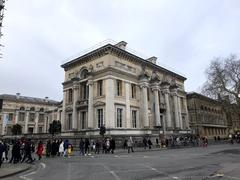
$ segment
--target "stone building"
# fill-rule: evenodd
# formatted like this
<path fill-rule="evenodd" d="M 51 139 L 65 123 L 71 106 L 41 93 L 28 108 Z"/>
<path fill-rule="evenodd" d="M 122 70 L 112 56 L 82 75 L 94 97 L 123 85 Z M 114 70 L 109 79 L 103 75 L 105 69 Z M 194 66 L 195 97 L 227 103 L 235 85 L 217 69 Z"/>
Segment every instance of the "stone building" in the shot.
<path fill-rule="evenodd" d="M 222 103 L 216 100 L 212 99 L 200 94 L 194 92 L 192 93 L 188 93 L 187 96 L 187 100 L 189 119 L 189 124 L 194 134 L 198 134 L 200 137 L 205 136 L 211 138 L 215 136 L 226 137 L 228 134 L 228 122 L 226 116 L 226 114 L 223 108 Z"/>
<path fill-rule="evenodd" d="M 186 93 L 184 89 L 184 82 L 186 78 L 174 72 L 160 66 L 156 64 L 157 58 L 155 57 L 145 59 L 129 51 L 126 46 L 126 42 L 122 41 L 116 44 L 109 42 L 62 65 L 65 71 L 65 79 L 63 83 L 63 94 L 62 115 L 61 120 L 63 131 L 68 132 L 85 132 L 86 135 L 98 135 L 100 126 L 104 125 L 107 129 L 106 134 L 111 135 L 160 135 L 158 134 L 166 135 L 184 133 L 189 133 L 189 128 L 186 98 Z"/>
<path fill-rule="evenodd" d="M 3 135 L 10 135 L 12 134 L 11 129 L 14 124 L 18 124 L 22 126 L 22 133 L 24 134 L 41 133 L 45 133 L 48 131 L 47 126 L 50 122 L 49 118 L 49 114 L 48 112 L 53 110 L 57 108 L 59 104 L 59 102 L 51 100 L 46 97 L 45 99 L 37 98 L 22 96 L 18 93 L 15 95 L 4 94 L 0 95 L 0 134 Z M 51 115 L 52 117 L 52 112 Z"/>

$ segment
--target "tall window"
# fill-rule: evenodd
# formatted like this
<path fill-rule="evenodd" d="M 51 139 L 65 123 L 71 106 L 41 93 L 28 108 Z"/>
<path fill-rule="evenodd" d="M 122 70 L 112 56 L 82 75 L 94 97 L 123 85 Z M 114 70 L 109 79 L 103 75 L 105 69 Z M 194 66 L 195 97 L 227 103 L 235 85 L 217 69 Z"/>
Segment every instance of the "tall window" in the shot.
<path fill-rule="evenodd" d="M 117 80 L 117 96 L 122 96 L 122 81 L 121 80 Z"/>
<path fill-rule="evenodd" d="M 11 121 L 13 120 L 13 113 L 9 113 L 9 117 L 8 120 Z"/>
<path fill-rule="evenodd" d="M 117 108 L 117 127 L 122 127 L 122 111 L 124 111 L 120 108 Z"/>
<path fill-rule="evenodd" d="M 68 114 L 68 125 L 70 131 L 72 128 L 72 114 Z"/>
<path fill-rule="evenodd" d="M 39 114 L 39 122 L 43 122 L 44 120 L 44 114 Z"/>
<path fill-rule="evenodd" d="M 88 99 L 88 89 L 87 82 L 83 82 L 82 87 L 82 92 L 83 94 L 82 95 L 83 99 Z"/>
<path fill-rule="evenodd" d="M 82 112 L 81 113 L 81 125 L 82 129 L 83 129 L 87 128 L 85 127 L 86 117 L 86 112 L 84 111 Z"/>
<path fill-rule="evenodd" d="M 147 96 L 148 102 L 150 99 L 150 91 L 148 87 L 147 89 Z"/>
<path fill-rule="evenodd" d="M 132 127 L 135 128 L 137 127 L 137 111 L 136 110 L 132 110 Z"/>
<path fill-rule="evenodd" d="M 68 102 L 71 103 L 73 99 L 73 93 L 72 89 L 69 89 L 68 96 Z"/>
<path fill-rule="evenodd" d="M 100 128 L 103 124 L 103 109 L 97 109 L 97 113 L 98 123 L 98 128 Z"/>
<path fill-rule="evenodd" d="M 24 121 L 25 119 L 25 113 L 24 112 L 20 112 L 19 115 L 19 121 Z"/>
<path fill-rule="evenodd" d="M 103 94 L 103 82 L 104 81 L 100 80 L 97 82 L 97 86 L 98 96 L 102 96 Z"/>
<path fill-rule="evenodd" d="M 34 113 L 30 113 L 29 117 L 30 115 L 29 120 L 29 121 L 33 122 L 35 117 L 35 114 Z"/>
<path fill-rule="evenodd" d="M 131 86 L 131 92 L 132 92 L 131 96 L 132 98 L 136 98 L 136 86 L 137 85 L 133 84 Z"/>

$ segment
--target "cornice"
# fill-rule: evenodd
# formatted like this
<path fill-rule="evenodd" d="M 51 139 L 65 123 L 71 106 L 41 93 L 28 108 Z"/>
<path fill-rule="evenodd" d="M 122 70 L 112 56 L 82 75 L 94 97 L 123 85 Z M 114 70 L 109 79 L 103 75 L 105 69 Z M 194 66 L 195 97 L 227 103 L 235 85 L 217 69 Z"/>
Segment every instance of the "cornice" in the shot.
<path fill-rule="evenodd" d="M 78 64 L 82 64 L 89 61 L 103 56 L 107 54 L 113 54 L 117 56 L 137 63 L 143 66 L 147 66 L 152 69 L 161 71 L 172 75 L 173 76 L 183 80 L 184 82 L 186 79 L 186 78 L 176 73 L 157 65 L 151 62 L 137 56 L 129 52 L 119 48 L 113 45 L 109 44 L 103 46 L 84 55 L 74 59 L 60 66 L 66 71 L 67 69 L 77 65 Z"/>

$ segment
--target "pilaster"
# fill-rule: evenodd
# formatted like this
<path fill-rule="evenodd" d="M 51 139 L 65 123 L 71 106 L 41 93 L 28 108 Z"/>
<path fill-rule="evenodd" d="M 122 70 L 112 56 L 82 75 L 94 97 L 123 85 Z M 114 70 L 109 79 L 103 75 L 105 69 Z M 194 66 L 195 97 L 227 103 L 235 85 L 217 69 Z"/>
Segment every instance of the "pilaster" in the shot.
<path fill-rule="evenodd" d="M 126 128 L 131 128 L 132 126 L 131 120 L 130 109 L 130 84 L 129 82 L 125 82 L 125 88 L 126 102 L 125 101 L 126 105 L 126 117 L 125 115 L 126 119 Z"/>
<path fill-rule="evenodd" d="M 172 123 L 171 114 L 170 107 L 169 96 L 170 92 L 169 87 L 170 87 L 169 85 L 165 85 L 163 89 L 164 96 L 165 100 L 166 110 L 166 121 L 167 127 L 168 129 L 172 129 Z"/>
<path fill-rule="evenodd" d="M 153 93 L 154 91 L 154 99 L 155 107 L 154 105 L 155 111 L 155 126 L 161 126 L 160 115 L 159 100 L 159 85 L 155 83 L 152 87 L 151 86 Z"/>
<path fill-rule="evenodd" d="M 88 123 L 88 128 L 94 128 L 93 125 L 93 80 L 90 79 L 88 82 L 89 93 L 88 104 L 88 121 L 87 125 Z"/>
<path fill-rule="evenodd" d="M 26 115 L 24 129 L 24 133 L 27 134 L 28 133 L 28 129 L 29 115 L 29 111 L 26 111 Z"/>
<path fill-rule="evenodd" d="M 39 116 L 39 112 L 37 112 L 35 118 L 35 124 L 34 129 L 34 133 L 38 133 L 38 124 Z"/>
<path fill-rule="evenodd" d="M 114 105 L 114 79 L 110 78 L 109 78 L 104 81 L 106 81 L 105 85 L 106 85 L 105 89 L 106 95 L 106 105 L 105 118 L 106 116 L 105 122 L 105 126 L 108 128 L 114 128 L 115 126 L 115 118 L 114 114 L 115 110 Z"/>
<path fill-rule="evenodd" d="M 73 85 L 73 108 L 72 123 L 72 128 L 73 130 L 77 130 L 77 110 L 76 105 L 78 100 L 78 96 L 79 86 L 77 82 L 75 81 Z"/>

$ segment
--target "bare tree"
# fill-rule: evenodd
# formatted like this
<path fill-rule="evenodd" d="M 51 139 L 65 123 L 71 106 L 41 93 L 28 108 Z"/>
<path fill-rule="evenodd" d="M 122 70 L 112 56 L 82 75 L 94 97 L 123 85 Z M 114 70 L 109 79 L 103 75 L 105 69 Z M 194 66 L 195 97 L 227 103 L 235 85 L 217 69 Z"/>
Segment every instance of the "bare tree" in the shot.
<path fill-rule="evenodd" d="M 233 103 L 240 107 L 240 59 L 235 55 L 230 55 L 229 57 L 223 58 L 220 57 L 216 58 L 211 62 L 210 67 L 206 69 L 207 80 L 204 85 L 202 91 L 202 93 L 210 97 L 215 98 L 222 98 L 222 100 L 227 100 L 223 98 L 229 97 L 228 98 L 232 104 Z"/>

